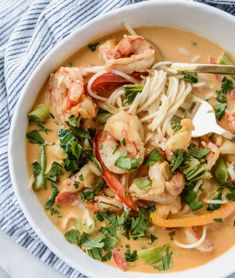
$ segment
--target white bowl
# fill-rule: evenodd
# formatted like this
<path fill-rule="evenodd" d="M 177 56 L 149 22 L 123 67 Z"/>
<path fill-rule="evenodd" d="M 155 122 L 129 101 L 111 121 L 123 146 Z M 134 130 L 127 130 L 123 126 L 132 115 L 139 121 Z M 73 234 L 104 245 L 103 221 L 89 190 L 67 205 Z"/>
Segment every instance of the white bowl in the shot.
<path fill-rule="evenodd" d="M 193 278 L 204 277 L 208 275 L 212 277 L 224 277 L 235 271 L 235 248 L 232 248 L 221 256 L 202 266 L 181 272 L 165 274 L 152 274 L 127 272 L 123 273 L 118 269 L 96 261 L 92 259 L 84 253 L 78 248 L 66 242 L 63 236 L 54 226 L 47 217 L 43 209 L 37 199 L 35 193 L 27 188 L 29 176 L 27 171 L 25 137 L 28 121 L 26 115 L 31 108 L 42 85 L 48 77 L 51 72 L 73 53 L 99 35 L 110 33 L 121 25 L 125 21 L 129 23 L 132 27 L 143 26 L 152 26 L 156 25 L 177 27 L 187 29 L 211 40 L 222 46 L 230 52 L 235 54 L 235 45 L 234 41 L 235 33 L 235 18 L 228 14 L 217 9 L 197 3 L 182 1 L 164 1 L 159 1 L 145 2 L 118 9 L 99 17 L 79 28 L 54 48 L 43 60 L 34 72 L 24 88 L 16 107 L 11 126 L 9 144 L 9 162 L 11 178 L 15 192 L 21 207 L 27 219 L 37 234 L 52 251 L 64 261 L 77 270 L 90 277 L 110 277 L 117 278 L 121 276 L 124 278 L 142 278 L 159 277 L 163 275 L 166 278 L 170 277 L 179 278 L 189 277 Z"/>

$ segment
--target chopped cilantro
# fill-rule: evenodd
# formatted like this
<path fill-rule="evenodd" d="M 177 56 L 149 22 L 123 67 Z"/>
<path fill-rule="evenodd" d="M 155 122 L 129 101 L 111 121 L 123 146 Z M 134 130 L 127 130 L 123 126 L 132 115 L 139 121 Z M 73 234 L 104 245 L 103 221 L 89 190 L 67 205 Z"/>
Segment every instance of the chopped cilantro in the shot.
<path fill-rule="evenodd" d="M 163 158 L 161 154 L 157 149 L 153 149 L 148 156 L 145 161 L 144 164 L 150 166 L 154 165 L 156 162 L 164 160 L 163 159 Z"/>
<path fill-rule="evenodd" d="M 57 194 L 58 196 L 59 191 L 56 185 L 52 183 L 51 186 L 51 191 L 52 191 L 50 196 L 45 205 L 45 209 L 49 209 L 54 205 Z"/>
<path fill-rule="evenodd" d="M 141 162 L 140 158 L 136 159 L 133 159 L 127 156 L 123 155 L 121 156 L 116 160 L 115 165 L 116 166 L 124 170 L 130 171 L 135 169 L 139 167 L 140 165 L 140 160 Z"/>
<path fill-rule="evenodd" d="M 47 134 L 52 131 L 51 129 L 47 128 L 40 123 L 38 123 L 36 124 L 38 128 L 37 131 L 38 131 L 41 132 L 39 131 L 46 133 Z"/>
<path fill-rule="evenodd" d="M 221 204 L 209 204 L 207 210 L 211 211 L 219 209 L 221 206 Z M 215 198 L 212 199 L 214 200 L 221 200 L 222 198 L 222 194 L 221 190 L 220 190 L 215 197 Z"/>
<path fill-rule="evenodd" d="M 156 239 L 157 241 L 157 237 L 151 234 L 150 235 L 150 244 L 152 244 Z"/>
<path fill-rule="evenodd" d="M 174 153 L 172 158 L 171 163 L 172 170 L 173 172 L 177 170 L 183 162 L 185 158 L 185 151 L 182 149 L 177 149 Z"/>
<path fill-rule="evenodd" d="M 88 49 L 89 49 L 93 52 L 95 52 L 97 47 L 98 46 L 100 42 L 95 42 L 97 43 L 89 43 L 88 45 Z"/>
<path fill-rule="evenodd" d="M 136 250 L 135 249 L 132 253 L 130 249 L 131 248 L 128 248 L 124 255 L 125 256 L 125 260 L 128 262 L 133 262 L 137 260 L 138 259 L 138 255 Z"/>
<path fill-rule="evenodd" d="M 27 138 L 31 144 L 44 144 L 45 142 L 44 140 L 37 130 L 33 130 L 29 132 L 26 135 Z"/>
<path fill-rule="evenodd" d="M 99 108 L 98 111 L 96 118 L 97 123 L 101 124 L 105 124 L 109 117 L 112 116 L 112 113 L 105 109 L 101 108 Z"/>
<path fill-rule="evenodd" d="M 196 146 L 195 144 L 191 143 L 189 146 L 189 147 L 188 151 L 190 155 L 196 158 L 200 159 L 206 156 L 210 151 L 210 149 L 208 148 L 201 148 Z"/>
<path fill-rule="evenodd" d="M 182 127 L 179 121 L 171 121 L 171 127 L 174 133 L 174 134 L 178 132 Z"/>
<path fill-rule="evenodd" d="M 147 178 L 137 178 L 139 179 L 135 179 L 134 183 L 137 187 L 138 188 L 141 190 L 145 191 L 150 189 L 151 187 L 151 181 Z"/>
<path fill-rule="evenodd" d="M 195 83 L 199 82 L 198 81 L 198 78 L 197 73 L 189 72 L 182 72 L 183 76 L 183 77 L 182 79 L 188 82 Z"/>
<path fill-rule="evenodd" d="M 52 181 L 53 182 L 57 182 L 58 180 L 59 175 L 63 174 L 63 168 L 58 162 L 54 161 L 52 164 L 50 169 L 46 175 L 48 179 Z"/>
<path fill-rule="evenodd" d="M 157 267 L 157 268 L 159 271 L 163 271 L 167 270 L 171 267 L 172 263 L 172 259 L 173 253 L 168 245 L 166 248 L 165 254 L 162 257 L 161 265 L 160 263 Z"/>
<path fill-rule="evenodd" d="M 173 232 L 172 230 L 169 234 L 168 232 L 168 235 L 171 241 L 172 240 L 174 239 L 176 233 L 174 229 Z"/>
<path fill-rule="evenodd" d="M 143 85 L 135 84 L 129 84 L 124 86 L 125 95 L 123 101 L 123 106 L 127 106 L 132 104 L 137 95 L 142 92 L 143 88 Z"/>
<path fill-rule="evenodd" d="M 216 218 L 213 220 L 217 223 L 223 223 L 223 219 L 221 218 Z"/>
<path fill-rule="evenodd" d="M 226 103 L 222 103 L 218 102 L 218 103 L 214 105 L 214 108 L 217 121 L 218 120 L 220 120 L 224 114 L 226 109 L 227 105 Z"/>
<path fill-rule="evenodd" d="M 91 191 L 84 190 L 80 192 L 80 196 L 82 201 L 89 201 L 87 202 L 93 201 L 98 192 L 103 189 L 104 185 L 103 181 L 102 183 L 99 184 Z"/>

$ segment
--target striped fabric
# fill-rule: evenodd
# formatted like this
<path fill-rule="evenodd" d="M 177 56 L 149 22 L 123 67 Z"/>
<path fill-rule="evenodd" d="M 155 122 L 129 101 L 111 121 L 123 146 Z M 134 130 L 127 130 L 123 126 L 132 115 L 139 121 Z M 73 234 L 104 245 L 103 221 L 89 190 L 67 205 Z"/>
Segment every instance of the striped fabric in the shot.
<path fill-rule="evenodd" d="M 23 246 L 31 253 L 39 258 L 45 263 L 52 266 L 63 274 L 68 277 L 82 277 L 82 274 L 80 274 L 67 265 L 53 254 L 40 240 L 34 232 L 25 218 L 15 198 L 11 184 L 8 167 L 7 148 L 10 120 L 13 114 L 15 105 L 25 83 L 35 68 L 43 58 L 57 43 L 67 36 L 77 27 L 85 23 L 98 15 L 119 7 L 142 1 L 140 0 L 33 0 L 0 0 L 0 131 L 0 228 L 9 235 L 14 238 L 17 243 Z M 226 0 L 226 5 L 222 5 L 222 0 L 218 1 L 206 0 L 204 2 L 224 8 L 230 12 L 235 14 L 235 5 L 230 3 L 232 1 Z"/>

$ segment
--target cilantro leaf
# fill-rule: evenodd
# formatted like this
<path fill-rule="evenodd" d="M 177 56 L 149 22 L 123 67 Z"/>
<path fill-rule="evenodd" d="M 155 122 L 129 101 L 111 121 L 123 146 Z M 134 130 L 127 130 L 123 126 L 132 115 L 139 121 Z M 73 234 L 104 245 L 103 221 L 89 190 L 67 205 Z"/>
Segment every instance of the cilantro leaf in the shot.
<path fill-rule="evenodd" d="M 52 189 L 51 195 L 47 201 L 45 205 L 45 209 L 50 209 L 53 205 L 55 202 L 56 196 L 58 195 L 59 191 L 56 185 L 55 184 L 51 184 L 51 191 Z"/>
<path fill-rule="evenodd" d="M 227 93 L 231 91 L 233 88 L 233 82 L 225 77 L 224 77 L 222 81 L 221 88 L 220 90 L 216 91 L 217 96 L 217 100 L 222 103 L 226 103 L 226 101 Z"/>
<path fill-rule="evenodd" d="M 172 170 L 173 172 L 177 170 L 183 162 L 185 158 L 185 151 L 182 149 L 177 149 L 174 153 L 172 158 L 171 163 Z"/>
<path fill-rule="evenodd" d="M 171 127 L 174 133 L 174 134 L 178 132 L 182 127 L 179 121 L 171 121 Z"/>
<path fill-rule="evenodd" d="M 136 159 L 133 159 L 127 156 L 123 155 L 121 156 L 116 160 L 115 165 L 116 166 L 124 170 L 131 171 L 129 170 L 133 170 L 139 167 L 140 165 L 140 160 L 141 162 L 140 158 Z"/>
<path fill-rule="evenodd" d="M 44 140 L 37 130 L 33 130 L 29 132 L 26 135 L 27 138 L 31 144 L 44 144 L 45 142 Z"/>
<path fill-rule="evenodd" d="M 139 178 L 134 180 L 134 184 L 141 190 L 145 191 L 150 189 L 151 187 L 151 183 L 149 179 L 147 178 Z"/>
<path fill-rule="evenodd" d="M 66 232 L 64 236 L 67 241 L 72 244 L 79 244 L 80 240 L 81 234 L 78 230 L 74 229 L 71 230 L 67 232 Z"/>
<path fill-rule="evenodd" d="M 136 250 L 135 249 L 132 253 L 130 249 L 131 248 L 128 248 L 124 255 L 125 256 L 125 260 L 128 262 L 133 262 L 137 260 L 138 259 L 138 255 Z"/>
<path fill-rule="evenodd" d="M 95 52 L 97 47 L 98 46 L 100 42 L 95 42 L 97 43 L 89 43 L 88 45 L 88 49 L 89 49 L 93 52 Z"/>
<path fill-rule="evenodd" d="M 63 168 L 58 162 L 54 161 L 52 164 L 50 169 L 46 175 L 48 179 L 52 181 L 53 182 L 59 181 L 58 180 L 59 174 L 60 176 L 63 172 Z"/>
<path fill-rule="evenodd" d="M 173 253 L 170 248 L 171 247 L 167 246 L 165 252 L 166 253 L 162 256 L 162 260 L 161 264 L 158 265 L 157 268 L 159 271 L 163 271 L 167 270 L 171 267 L 172 263 L 172 259 Z"/>
<path fill-rule="evenodd" d="M 198 81 L 198 78 L 197 73 L 189 72 L 182 72 L 183 76 L 183 77 L 182 79 L 188 82 L 195 83 L 199 82 Z"/>
<path fill-rule="evenodd" d="M 188 151 L 190 155 L 196 158 L 200 159 L 206 156 L 210 151 L 210 149 L 208 148 L 201 148 L 196 146 L 195 144 L 191 143 L 189 146 L 189 147 Z"/>
<path fill-rule="evenodd" d="M 227 105 L 226 103 L 222 103 L 218 102 L 218 103 L 214 105 L 215 115 L 217 120 L 220 120 L 224 114 L 226 109 Z"/>
<path fill-rule="evenodd" d="M 102 108 L 99 108 L 96 118 L 97 123 L 101 124 L 105 124 L 108 119 L 108 118 L 113 114 L 108 111 Z"/>
<path fill-rule="evenodd" d="M 157 149 L 153 149 L 148 156 L 145 161 L 144 164 L 150 166 L 154 165 L 156 162 L 164 160 L 163 159 L 163 158 L 161 154 Z"/>
<path fill-rule="evenodd" d="M 102 183 L 98 184 L 96 187 L 95 186 L 93 190 L 89 191 L 84 190 L 80 192 L 80 196 L 82 201 L 89 201 L 87 202 L 93 201 L 98 192 L 103 189 L 104 185 L 103 181 Z"/>
<path fill-rule="evenodd" d="M 211 211 L 219 209 L 221 206 L 221 204 L 209 204 L 207 210 Z M 214 200 L 222 200 L 222 194 L 221 190 L 220 190 L 215 197 L 215 198 L 212 199 Z"/>
<path fill-rule="evenodd" d="M 37 161 L 36 161 L 32 163 L 32 168 L 33 166 L 32 172 L 35 179 L 40 173 L 42 169 L 41 164 Z"/>
<path fill-rule="evenodd" d="M 127 106 L 132 104 L 137 95 L 142 92 L 143 88 L 143 85 L 135 84 L 129 84 L 124 86 L 125 95 L 123 101 L 123 106 Z"/>

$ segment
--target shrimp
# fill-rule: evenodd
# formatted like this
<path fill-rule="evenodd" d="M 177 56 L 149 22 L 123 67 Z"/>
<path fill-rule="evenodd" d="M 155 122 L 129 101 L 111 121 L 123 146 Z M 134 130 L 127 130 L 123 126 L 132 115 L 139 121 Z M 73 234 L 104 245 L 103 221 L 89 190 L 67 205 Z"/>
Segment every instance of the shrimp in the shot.
<path fill-rule="evenodd" d="M 147 70 L 153 63 L 155 59 L 155 51 L 151 44 L 145 40 L 142 36 L 129 36 L 125 35 L 118 43 L 115 39 L 106 41 L 103 45 L 99 47 L 100 54 L 105 63 L 105 67 L 110 70 L 111 69 L 116 69 L 128 73 L 132 73 L 135 71 L 139 72 Z"/>
<path fill-rule="evenodd" d="M 118 198 L 114 198 L 106 196 L 97 196 L 96 195 L 95 200 L 97 203 L 100 210 L 103 210 L 108 209 L 112 211 L 119 211 L 123 209 L 123 204 Z"/>
<path fill-rule="evenodd" d="M 92 188 L 93 186 L 96 182 L 99 177 L 103 177 L 100 171 L 97 167 L 93 162 L 90 161 L 80 169 L 80 171 L 70 178 L 66 179 L 63 183 L 64 187 L 63 191 L 69 192 L 71 193 L 75 193 L 82 190 L 84 187 L 87 188 Z"/>
<path fill-rule="evenodd" d="M 107 169 L 114 173 L 119 174 L 123 174 L 131 171 L 135 169 L 140 166 L 144 159 L 144 155 L 145 151 L 144 146 L 144 133 L 142 124 L 137 116 L 131 115 L 124 111 L 120 111 L 109 118 L 106 123 L 102 134 L 99 143 L 99 151 L 101 159 Z M 126 160 L 128 165 L 117 165 L 117 161 L 121 159 Z"/>
<path fill-rule="evenodd" d="M 77 119 L 79 115 L 83 118 L 94 118 L 96 115 L 96 105 L 92 99 L 88 96 L 84 94 L 84 83 L 83 78 L 80 72 L 79 68 L 73 67 L 61 67 L 55 73 L 51 74 L 49 82 L 48 92 L 48 101 L 52 107 L 56 118 L 63 123 L 67 121 L 70 116 L 74 115 Z"/>
<path fill-rule="evenodd" d="M 210 149 L 210 151 L 208 155 L 207 156 L 207 162 L 206 169 L 209 170 L 214 166 L 220 155 L 220 150 L 216 145 L 211 142 L 207 143 L 203 141 L 202 143 L 203 147 L 206 147 Z"/>
<path fill-rule="evenodd" d="M 192 131 L 194 127 L 193 126 L 192 121 L 189 119 L 184 119 L 182 120 L 181 121 L 181 128 L 176 134 L 169 138 L 166 144 L 167 146 L 167 152 L 173 152 L 177 149 L 183 149 L 187 151 L 189 144 L 191 140 Z"/>
<path fill-rule="evenodd" d="M 185 182 L 184 175 L 179 172 L 173 175 L 170 169 L 168 162 L 164 161 L 165 162 L 158 162 L 151 166 L 148 173 L 151 183 L 150 189 L 146 190 L 142 190 L 137 187 L 134 180 L 132 184 L 129 189 L 131 195 L 136 198 L 141 200 L 150 201 L 165 205 L 169 205 L 174 203 L 184 188 Z"/>
<path fill-rule="evenodd" d="M 232 132 L 235 132 L 235 89 L 234 89 L 228 93 L 227 98 L 227 118 L 228 124 Z"/>

